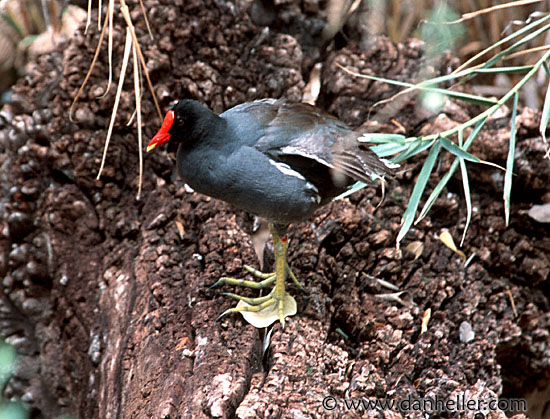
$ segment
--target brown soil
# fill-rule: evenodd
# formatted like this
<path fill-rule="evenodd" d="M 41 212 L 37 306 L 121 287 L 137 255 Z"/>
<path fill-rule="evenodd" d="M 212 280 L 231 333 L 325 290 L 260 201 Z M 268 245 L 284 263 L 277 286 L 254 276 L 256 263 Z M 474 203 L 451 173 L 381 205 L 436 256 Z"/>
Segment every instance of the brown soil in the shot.
<path fill-rule="evenodd" d="M 32 409 L 32 417 L 132 418 L 221 417 L 257 418 L 358 417 L 365 413 L 346 407 L 345 400 L 377 399 L 400 400 L 465 397 L 469 399 L 528 398 L 529 418 L 550 416 L 550 243 L 548 224 L 535 223 L 525 212 L 532 204 L 550 202 L 550 161 L 543 158 L 545 147 L 537 132 L 539 114 L 526 109 L 521 112 L 510 226 L 505 225 L 502 199 L 503 175 L 494 167 L 469 165 L 474 213 L 462 250 L 468 255 L 476 254 L 467 266 L 435 237 L 446 227 L 458 242 L 466 221 L 461 179 L 456 175 L 427 217 L 412 229 L 397 251 L 394 238 L 424 156 L 410 162 L 389 186 L 387 197 L 379 209 L 380 193 L 373 187 L 324 207 L 311 222 L 290 227 L 290 265 L 308 293 L 292 288 L 300 309 L 283 330 L 276 324 L 269 339 L 237 315 L 215 319 L 234 303 L 208 287 L 222 275 L 241 276 L 243 264 L 259 265 L 250 236 L 252 218 L 205 196 L 189 193 L 173 175 L 174 152 L 160 151 L 146 156 L 142 197 L 136 201 L 138 164 L 136 132 L 125 125 L 133 110 L 133 93 L 124 93 L 103 177 L 96 179 L 114 95 L 96 98 L 106 87 L 106 51 L 102 54 L 71 123 L 67 111 L 91 60 L 98 36 L 78 34 L 56 53 L 42 57 L 31 74 L 15 86 L 15 100 L 0 113 L 1 186 L 5 197 L 0 204 L 1 332 L 21 353 L 17 371 L 4 390 L 5 398 L 23 398 Z M 357 71 L 406 80 L 424 78 L 427 66 L 437 74 L 454 64 L 450 57 L 427 63 L 418 40 L 395 46 L 382 37 L 365 44 L 345 36 L 325 49 L 295 28 L 317 26 L 319 5 L 316 1 L 282 2 L 269 29 L 255 25 L 248 16 L 249 2 L 197 1 L 145 2 L 156 41 L 150 41 L 139 13 L 135 15 L 137 30 L 164 111 L 175 98 L 193 97 L 220 111 L 243 101 L 264 97 L 302 98 L 304 73 L 316 59 L 324 60 L 320 105 L 355 127 L 364 123 L 373 131 L 432 133 L 462 121 L 477 110 L 450 103 L 437 117 L 419 109 L 411 96 L 368 113 L 374 103 L 395 91 L 382 84 L 351 78 L 335 66 L 336 61 Z M 470 151 L 480 157 L 504 166 L 509 138 L 509 114 L 490 121 Z M 149 96 L 144 94 L 145 139 L 150 139 L 160 124 Z M 375 278 L 397 285 L 405 304 L 378 297 L 388 292 Z M 429 185 L 434 187 L 453 161 L 444 154 Z M 416 260 L 403 248 L 417 239 L 425 245 L 421 256 Z M 486 417 L 452 409 L 429 417 Z M 116 62 L 122 58 L 123 29 L 116 24 Z M 461 340 L 461 324 L 466 321 L 476 334 L 472 341 Z M 377 409 L 368 417 L 400 417 L 397 410 Z M 426 309 L 432 309 L 425 333 L 420 332 Z M 422 411 L 412 409 L 405 417 L 427 417 Z M 485 411 L 491 418 L 506 417 L 502 411 Z M 263 340 L 271 340 L 268 352 L 262 353 Z"/>

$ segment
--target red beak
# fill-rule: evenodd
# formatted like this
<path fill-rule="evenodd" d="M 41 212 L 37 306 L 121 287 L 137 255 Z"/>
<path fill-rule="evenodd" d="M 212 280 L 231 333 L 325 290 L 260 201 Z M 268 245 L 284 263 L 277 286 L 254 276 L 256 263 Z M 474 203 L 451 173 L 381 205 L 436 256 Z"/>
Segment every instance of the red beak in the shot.
<path fill-rule="evenodd" d="M 160 145 L 169 141 L 171 136 L 169 132 L 173 124 L 174 120 L 174 111 L 170 109 L 167 113 L 160 129 L 157 133 L 152 139 L 149 143 L 146 150 L 148 152 L 153 149 Z"/>

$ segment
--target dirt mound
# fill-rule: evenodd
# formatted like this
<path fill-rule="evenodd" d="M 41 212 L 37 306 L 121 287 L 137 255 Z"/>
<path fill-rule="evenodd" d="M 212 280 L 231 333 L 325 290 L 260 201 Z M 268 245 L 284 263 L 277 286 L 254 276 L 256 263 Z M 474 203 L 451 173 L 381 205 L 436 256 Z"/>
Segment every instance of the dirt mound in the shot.
<path fill-rule="evenodd" d="M 283 332 L 275 325 L 269 351 L 263 355 L 261 334 L 237 315 L 215 320 L 233 302 L 207 287 L 223 275 L 241 276 L 243 264 L 259 265 L 249 235 L 251 218 L 218 201 L 189 192 L 172 176 L 173 152 L 158 152 L 146 156 L 142 198 L 136 201 L 138 160 L 135 129 L 124 125 L 134 110 L 130 80 L 124 94 L 103 177 L 96 181 L 113 96 L 96 99 L 105 90 L 106 58 L 104 52 L 76 110 L 74 123 L 68 120 L 68 109 L 88 67 L 98 36 L 78 34 L 58 52 L 41 58 L 30 75 L 16 85 L 13 103 L 4 107 L 0 116 L 1 184 L 5 198 L 0 205 L 0 271 L 3 277 L 1 330 L 21 353 L 18 371 L 5 390 L 5 397 L 24 397 L 36 417 L 54 417 L 65 413 L 82 417 L 359 417 L 360 400 L 492 399 L 528 397 L 530 417 L 548 413 L 547 387 L 550 380 L 550 242 L 547 225 L 535 223 L 525 212 L 533 203 L 549 202 L 550 161 L 543 159 L 543 142 L 537 135 L 537 115 L 525 109 L 521 115 L 510 227 L 503 225 L 502 173 L 490 167 L 470 165 L 474 215 L 462 250 L 475 256 L 467 266 L 435 237 L 446 227 L 457 240 L 462 234 L 466 218 L 460 178 L 450 184 L 427 218 L 413 228 L 401 247 L 417 239 L 425 245 L 419 260 L 395 247 L 395 237 L 422 158 L 412 162 L 389 187 L 387 199 L 375 210 L 381 195 L 373 187 L 325 207 L 311 222 L 290 227 L 290 265 L 309 293 L 292 289 L 300 307 Z M 176 98 L 193 97 L 220 111 L 243 101 L 270 96 L 300 100 L 304 86 L 303 71 L 316 56 L 324 60 L 321 105 L 354 126 L 367 122 L 374 131 L 406 129 L 408 133 L 431 132 L 460 120 L 471 111 L 454 104 L 437 117 L 420 112 L 408 96 L 393 113 L 386 108 L 367 114 L 374 101 L 392 94 L 386 85 L 353 79 L 333 65 L 337 62 L 363 72 L 412 81 L 421 75 L 423 46 L 417 41 L 397 46 L 382 38 L 366 46 L 352 40 L 342 48 L 316 52 L 313 41 L 274 24 L 271 28 L 255 26 L 248 14 L 249 3 L 216 1 L 145 2 L 157 41 L 150 41 L 141 18 L 135 24 L 163 110 Z M 490 121 L 472 150 L 482 158 L 504 165 L 508 135 L 508 116 Z M 160 125 L 151 100 L 144 94 L 144 136 L 149 139 Z M 313 21 L 309 13 L 287 5 L 273 22 Z M 393 283 L 401 292 L 401 302 L 378 296 L 390 293 L 376 278 Z M 429 185 L 434 187 L 453 161 L 445 155 Z M 122 58 L 122 27 L 115 25 L 115 62 Z M 473 417 L 472 413 L 447 407 L 438 417 Z M 397 408 L 377 407 L 371 415 L 398 417 Z M 426 331 L 421 333 L 422 318 L 429 307 L 431 314 Z M 407 417 L 424 417 L 423 411 L 410 406 Z M 451 58 L 440 61 L 434 71 L 445 68 Z"/>

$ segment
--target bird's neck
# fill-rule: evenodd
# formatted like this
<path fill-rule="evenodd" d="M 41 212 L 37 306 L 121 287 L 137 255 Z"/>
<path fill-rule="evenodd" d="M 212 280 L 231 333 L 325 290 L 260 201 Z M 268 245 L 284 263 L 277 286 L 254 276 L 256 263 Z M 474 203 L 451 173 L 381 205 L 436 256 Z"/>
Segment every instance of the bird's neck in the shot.
<path fill-rule="evenodd" d="M 225 128 L 226 122 L 225 120 L 209 110 L 205 108 L 205 112 L 200 116 L 200 119 L 195 119 L 201 123 L 196 123 L 192 128 L 191 135 L 195 143 L 205 144 L 216 140 L 222 136 L 221 134 Z"/>

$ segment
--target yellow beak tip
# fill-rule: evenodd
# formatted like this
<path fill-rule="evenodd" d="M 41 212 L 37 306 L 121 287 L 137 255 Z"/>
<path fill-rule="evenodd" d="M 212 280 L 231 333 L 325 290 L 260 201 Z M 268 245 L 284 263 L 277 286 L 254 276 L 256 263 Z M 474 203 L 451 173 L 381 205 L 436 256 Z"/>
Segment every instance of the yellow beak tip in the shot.
<path fill-rule="evenodd" d="M 153 145 L 148 145 L 147 149 L 146 147 L 146 152 L 148 152 L 155 148 L 157 146 Z"/>

